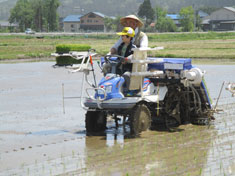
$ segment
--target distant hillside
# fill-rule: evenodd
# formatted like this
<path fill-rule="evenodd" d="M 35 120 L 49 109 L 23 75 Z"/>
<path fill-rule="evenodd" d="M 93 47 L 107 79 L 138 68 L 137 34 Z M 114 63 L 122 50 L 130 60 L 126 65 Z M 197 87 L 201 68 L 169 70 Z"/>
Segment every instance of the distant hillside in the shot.
<path fill-rule="evenodd" d="M 0 20 L 7 20 L 9 18 L 10 14 L 10 9 L 14 7 L 17 1 L 18 0 L 0 0 Z"/>
<path fill-rule="evenodd" d="M 139 5 L 145 0 L 125 0 L 120 1 L 114 0 L 61 0 L 61 5 L 59 8 L 59 13 L 62 18 L 70 14 L 83 14 L 87 13 L 91 11 L 95 11 L 100 12 L 106 15 L 113 16 L 122 16 L 133 13 L 137 14 Z M 151 0 L 153 8 L 157 5 L 166 9 L 167 9 L 169 13 L 177 13 L 183 7 L 192 5 L 196 9 L 207 6 L 215 7 L 234 6 L 235 4 L 234 0 Z M 17 0 L 0 0 L 0 20 L 7 20 L 10 14 L 10 9 L 13 8 Z"/>

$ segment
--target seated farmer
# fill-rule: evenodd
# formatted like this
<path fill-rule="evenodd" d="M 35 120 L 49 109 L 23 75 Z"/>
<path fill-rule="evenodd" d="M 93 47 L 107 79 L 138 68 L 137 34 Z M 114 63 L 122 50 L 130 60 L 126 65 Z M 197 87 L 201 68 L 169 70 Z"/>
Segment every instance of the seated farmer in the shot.
<path fill-rule="evenodd" d="M 133 37 L 135 36 L 135 31 L 130 27 L 126 27 L 124 28 L 123 28 L 122 32 L 117 33 L 117 35 L 121 36 L 122 41 L 118 47 L 117 53 L 116 54 L 121 56 L 126 57 L 124 61 L 117 66 L 117 73 L 121 75 L 122 74 L 126 71 L 131 71 L 132 67 L 132 64 L 126 62 L 132 58 L 132 54 L 133 54 L 132 48 L 136 48 L 136 46 L 132 44 Z M 108 72 L 109 74 L 111 70 L 111 65 L 108 63 L 104 63 L 102 72 L 103 72 L 105 76 Z M 123 68 L 123 64 L 125 65 Z"/>
<path fill-rule="evenodd" d="M 125 57 L 125 60 L 121 63 L 117 65 L 116 69 L 118 74 L 122 75 L 124 77 L 125 81 L 124 91 L 126 91 L 129 89 L 131 72 L 132 68 L 132 64 L 127 62 L 131 60 L 132 56 L 133 53 L 132 48 L 136 48 L 136 46 L 132 44 L 133 37 L 135 36 L 135 31 L 130 27 L 126 27 L 124 28 L 123 28 L 122 32 L 117 33 L 117 35 L 121 36 L 122 40 L 122 41 L 118 47 L 117 52 L 118 55 Z M 111 65 L 107 63 L 106 62 L 103 66 L 103 70 L 102 71 L 104 74 L 105 75 L 111 71 Z"/>
<path fill-rule="evenodd" d="M 123 31 L 116 34 L 119 35 L 120 35 L 122 39 L 122 43 L 118 46 L 117 53 L 119 55 L 125 57 L 125 59 L 122 64 L 120 64 L 119 68 L 116 69 L 120 69 L 123 77 L 124 77 L 125 81 L 125 90 L 123 91 L 127 91 L 129 89 L 130 81 L 131 72 L 132 68 L 132 64 L 127 62 L 131 60 L 133 52 L 132 49 L 137 47 L 132 43 L 133 38 L 135 35 L 135 31 L 130 27 L 126 27 L 122 30 Z"/>
<path fill-rule="evenodd" d="M 120 19 L 120 23 L 125 27 L 130 27 L 135 30 L 135 35 L 132 40 L 132 43 L 138 47 L 138 48 L 147 47 L 148 47 L 148 39 L 147 35 L 140 30 L 140 29 L 143 25 L 143 23 L 139 18 L 134 15 L 129 15 Z M 110 50 L 110 53 L 113 54 L 117 54 L 118 47 L 122 42 L 122 38 L 120 37 L 119 39 Z"/>

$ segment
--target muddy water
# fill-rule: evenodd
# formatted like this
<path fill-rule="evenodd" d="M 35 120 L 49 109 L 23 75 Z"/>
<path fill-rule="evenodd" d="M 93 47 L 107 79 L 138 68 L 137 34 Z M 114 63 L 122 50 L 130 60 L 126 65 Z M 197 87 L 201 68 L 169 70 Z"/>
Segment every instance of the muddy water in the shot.
<path fill-rule="evenodd" d="M 105 133 L 94 136 L 86 136 L 84 124 L 84 117 L 85 111 L 81 108 L 79 99 L 75 98 L 80 96 L 81 75 L 77 74 L 70 74 L 63 68 L 52 69 L 53 63 L 47 62 L 39 63 L 0 64 L 0 175 L 104 175 L 222 175 L 235 175 L 235 98 L 223 88 L 219 105 L 224 111 L 215 115 L 216 121 L 209 126 L 205 126 L 183 125 L 175 132 L 170 133 L 161 128 L 154 131 L 143 132 L 139 138 L 131 138 L 127 135 L 128 127 L 120 125 L 117 129 L 113 121 L 108 122 L 108 128 Z M 235 81 L 234 77 L 235 73 L 235 65 L 197 65 L 207 72 L 205 78 L 212 98 L 215 104 L 223 81 Z M 62 82 L 64 86 L 65 97 L 71 97 L 64 100 L 65 110 L 63 114 L 62 89 Z M 97 70 L 96 75 L 98 79 L 102 76 Z"/>

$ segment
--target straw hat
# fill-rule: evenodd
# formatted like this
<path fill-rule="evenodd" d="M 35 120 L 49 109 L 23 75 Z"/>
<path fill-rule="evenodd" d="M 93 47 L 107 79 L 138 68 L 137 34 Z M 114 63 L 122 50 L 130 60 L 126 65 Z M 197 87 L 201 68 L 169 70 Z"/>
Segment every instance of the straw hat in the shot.
<path fill-rule="evenodd" d="M 128 19 L 133 19 L 137 21 L 138 23 L 138 27 L 142 27 L 143 26 L 143 22 L 137 17 L 134 15 L 129 15 L 120 19 L 120 23 L 124 26 L 125 24 L 125 20 Z"/>

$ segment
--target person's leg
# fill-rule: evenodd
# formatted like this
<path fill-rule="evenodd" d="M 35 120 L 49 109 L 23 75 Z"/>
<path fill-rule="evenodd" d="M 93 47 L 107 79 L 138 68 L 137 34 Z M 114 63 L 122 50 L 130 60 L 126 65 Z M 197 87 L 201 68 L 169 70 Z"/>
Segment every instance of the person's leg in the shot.
<path fill-rule="evenodd" d="M 125 81 L 125 82 L 126 87 L 124 87 L 128 90 L 129 90 L 130 82 L 130 80 L 131 72 L 125 72 L 122 76 L 124 77 Z"/>
<path fill-rule="evenodd" d="M 108 63 L 104 63 L 103 66 L 102 73 L 103 71 L 104 76 L 108 73 L 112 72 L 111 71 L 111 65 Z"/>

